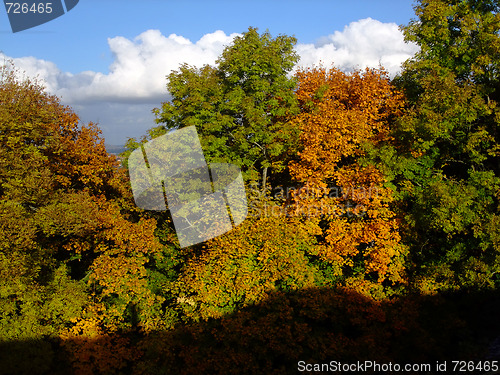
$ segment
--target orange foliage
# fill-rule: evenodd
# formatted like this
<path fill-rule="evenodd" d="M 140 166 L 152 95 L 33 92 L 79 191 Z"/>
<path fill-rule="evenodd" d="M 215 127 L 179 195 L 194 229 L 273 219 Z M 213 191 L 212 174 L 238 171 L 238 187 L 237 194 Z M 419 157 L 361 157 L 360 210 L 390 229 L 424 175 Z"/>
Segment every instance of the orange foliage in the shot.
<path fill-rule="evenodd" d="M 291 176 L 305 186 L 295 196 L 295 214 L 305 215 L 323 231 L 323 240 L 314 250 L 318 256 L 334 265 L 339 275 L 347 267 L 353 268 L 362 256 L 364 273 L 376 275 L 378 282 L 386 280 L 401 281 L 403 277 L 402 257 L 404 250 L 400 242 L 397 220 L 390 206 L 393 199 L 391 190 L 384 186 L 385 180 L 383 175 L 374 165 L 361 165 L 359 161 L 365 155 L 364 146 L 390 140 L 388 124 L 392 117 L 399 114 L 403 104 L 403 98 L 390 84 L 385 73 L 380 70 L 369 70 L 347 74 L 335 69 L 316 68 L 298 71 L 299 85 L 297 93 L 302 112 L 293 120 L 301 129 L 302 150 L 297 161 L 290 163 Z M 322 219 L 327 220 L 327 225 L 319 224 Z"/>
<path fill-rule="evenodd" d="M 17 262 L 15 269 L 22 271 L 43 268 L 44 279 L 50 279 L 50 272 L 64 263 L 73 278 L 79 279 L 73 284 L 89 292 L 89 297 L 74 301 L 76 306 L 85 306 L 76 310 L 75 315 L 58 330 L 64 346 L 72 355 L 76 373 L 109 373 L 124 366 L 126 360 L 132 360 L 135 354 L 128 347 L 128 339 L 120 336 L 123 331 L 137 329 L 146 332 L 164 328 L 166 324 L 162 320 L 162 305 L 164 298 L 155 294 L 149 287 L 146 265 L 152 258 L 160 256 L 162 246 L 154 234 L 157 222 L 138 209 L 133 202 L 129 181 L 114 156 L 108 154 L 96 124 L 82 125 L 78 116 L 68 107 L 62 105 L 57 97 L 46 94 L 41 86 L 28 80 L 23 83 L 17 82 L 14 73 L 0 70 L 0 146 L 1 208 L 6 207 L 1 213 L 0 227 L 10 227 L 9 211 L 17 210 L 11 214 L 19 224 L 10 230 L 9 237 L 0 241 L 2 253 L 15 249 L 22 257 L 8 256 Z M 27 263 L 25 254 L 38 254 L 40 258 Z M 33 276 L 29 281 L 30 287 L 40 281 Z M 19 235 L 19 228 L 24 226 L 30 230 Z M 62 308 L 56 302 L 53 309 Z M 95 339 L 100 343 L 96 349 Z M 75 300 L 80 295 L 75 292 Z"/>
<path fill-rule="evenodd" d="M 101 304 L 90 303 L 84 314 L 84 318 L 74 320 L 74 325 L 61 334 L 62 345 L 69 355 L 69 360 L 73 367 L 74 375 L 88 375 L 102 373 L 114 373 L 119 370 L 128 367 L 133 361 L 138 359 L 142 353 L 137 349 L 131 348 L 129 337 L 115 333 L 106 332 L 104 328 L 104 321 L 106 313 L 104 306 Z"/>

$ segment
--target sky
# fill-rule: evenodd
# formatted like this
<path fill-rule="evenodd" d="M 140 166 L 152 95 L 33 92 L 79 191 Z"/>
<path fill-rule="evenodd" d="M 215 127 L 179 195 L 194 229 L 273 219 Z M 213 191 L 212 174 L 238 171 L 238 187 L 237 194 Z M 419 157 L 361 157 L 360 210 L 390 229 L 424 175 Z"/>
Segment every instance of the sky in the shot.
<path fill-rule="evenodd" d="M 81 0 L 74 8 L 62 16 L 39 26 L 15 33 L 11 30 L 6 9 L 0 6 L 0 64 L 9 59 L 30 77 L 39 77 L 47 91 L 60 97 L 62 103 L 71 106 L 84 123 L 93 122 L 98 123 L 107 144 L 123 145 L 128 138 L 139 138 L 155 125 L 152 109 L 169 100 L 166 76 L 183 63 L 200 67 L 205 64 L 213 64 L 224 48 L 238 35 L 255 26 L 262 32 L 268 30 L 273 37 L 281 34 L 292 35 L 297 38 L 296 50 L 301 57 L 297 66 L 314 66 L 320 63 L 347 71 L 357 68 L 384 66 L 393 77 L 399 71 L 401 63 L 418 51 L 415 45 L 405 43 L 398 25 L 406 25 L 414 16 L 413 1 L 407 0 L 252 0 Z"/>

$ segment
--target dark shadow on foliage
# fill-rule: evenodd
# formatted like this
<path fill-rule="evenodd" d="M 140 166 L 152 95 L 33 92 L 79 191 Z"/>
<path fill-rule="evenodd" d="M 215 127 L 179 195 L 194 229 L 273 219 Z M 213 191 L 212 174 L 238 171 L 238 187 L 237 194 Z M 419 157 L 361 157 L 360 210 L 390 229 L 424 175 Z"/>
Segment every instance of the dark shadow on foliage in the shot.
<path fill-rule="evenodd" d="M 448 372 L 453 360 L 500 360 L 500 349 L 496 353 L 492 344 L 500 335 L 500 292 L 462 293 L 433 296 L 410 296 L 397 298 L 391 301 L 375 302 L 353 291 L 328 289 L 306 289 L 291 293 L 275 293 L 259 304 L 221 318 L 180 327 L 171 331 L 150 333 L 147 337 L 134 331 L 89 342 L 87 362 L 75 371 L 74 357 L 55 341 L 48 340 L 0 343 L 0 374 L 7 374 L 109 374 L 298 374 L 298 362 L 314 363 L 376 361 L 380 364 L 396 363 L 401 364 L 431 364 L 434 372 L 436 361 L 448 360 Z M 104 361 L 118 351 L 135 353 L 114 368 Z M 111 350 L 109 355 L 103 354 L 102 350 Z M 489 372 L 473 371 L 478 374 Z"/>

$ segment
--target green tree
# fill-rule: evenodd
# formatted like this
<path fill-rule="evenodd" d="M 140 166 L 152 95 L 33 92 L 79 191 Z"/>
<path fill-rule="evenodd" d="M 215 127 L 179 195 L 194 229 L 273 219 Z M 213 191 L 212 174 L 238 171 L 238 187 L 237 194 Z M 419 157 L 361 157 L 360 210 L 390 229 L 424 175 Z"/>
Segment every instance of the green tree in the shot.
<path fill-rule="evenodd" d="M 411 21 L 404 29 L 406 39 L 419 44 L 420 50 L 410 64 L 406 64 L 407 72 L 412 71 L 422 77 L 427 69 L 431 69 L 437 65 L 452 72 L 459 82 L 470 80 L 476 83 L 481 83 L 493 87 L 498 78 L 499 73 L 500 43 L 498 37 L 500 18 L 498 13 L 500 6 L 498 0 L 469 0 L 465 1 L 449 0 L 433 0 L 429 1 L 418 1 L 415 7 L 415 12 L 418 18 Z"/>
<path fill-rule="evenodd" d="M 418 2 L 415 8 L 418 18 L 403 29 L 407 40 L 417 42 L 421 51 L 405 63 L 403 72 L 395 81 L 408 97 L 409 103 L 406 113 L 401 117 L 394 134 L 398 151 L 388 146 L 380 153 L 399 188 L 407 223 L 406 239 L 413 247 L 411 259 L 418 286 L 425 290 L 450 289 L 493 286 L 500 262 L 499 233 L 500 143 L 498 128 L 500 123 L 499 100 L 500 15 L 498 1 L 471 1 L 432 0 Z"/>
<path fill-rule="evenodd" d="M 243 35 L 236 37 L 231 45 L 226 47 L 214 66 L 206 65 L 199 69 L 185 65 L 169 75 L 167 87 L 172 99 L 162 105 L 161 109 L 156 109 L 157 121 L 161 125 L 150 133 L 150 138 L 170 130 L 195 125 L 209 162 L 227 162 L 240 165 L 248 177 L 257 178 L 259 172 L 265 186 L 269 168 L 280 171 L 285 167 L 286 161 L 296 144 L 298 132 L 285 120 L 291 115 L 296 113 L 297 107 L 293 90 L 296 85 L 296 80 L 288 75 L 298 58 L 293 48 L 296 42 L 295 38 L 281 35 L 274 38 L 267 32 L 260 35 L 255 28 L 250 28 Z M 129 146 L 134 146 L 132 140 Z"/>

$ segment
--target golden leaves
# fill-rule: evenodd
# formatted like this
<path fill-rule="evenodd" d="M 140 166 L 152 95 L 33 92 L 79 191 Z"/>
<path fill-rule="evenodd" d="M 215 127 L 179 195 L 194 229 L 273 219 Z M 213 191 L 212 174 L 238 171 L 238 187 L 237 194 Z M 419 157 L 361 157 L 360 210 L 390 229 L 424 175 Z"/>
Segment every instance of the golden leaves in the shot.
<path fill-rule="evenodd" d="M 282 215 L 272 217 L 264 216 L 257 218 L 249 218 L 234 230 L 209 242 L 201 255 L 192 259 L 186 266 L 179 282 L 179 290 L 185 311 L 190 316 L 197 318 L 219 317 L 240 307 L 249 305 L 262 301 L 273 291 L 281 289 L 292 290 L 314 285 L 317 276 L 315 268 L 307 260 L 307 251 L 312 245 L 314 238 L 309 234 L 307 226 L 295 218 L 287 218 Z"/>
<path fill-rule="evenodd" d="M 393 200 L 392 191 L 384 185 L 385 177 L 374 165 L 362 165 L 358 162 L 365 154 L 363 146 L 367 143 L 375 144 L 388 140 L 389 120 L 400 113 L 403 104 L 402 95 L 391 86 L 384 71 L 367 69 L 363 72 L 357 71 L 349 75 L 334 68 L 327 70 L 323 67 L 298 71 L 299 85 L 297 95 L 302 111 L 293 121 L 297 122 L 301 129 L 302 150 L 297 161 L 290 163 L 290 170 L 293 177 L 308 188 L 307 194 L 298 194 L 294 197 L 297 207 L 312 206 L 328 207 L 326 216 L 307 218 L 320 228 L 322 219 L 328 221 L 323 230 L 323 239 L 314 251 L 324 260 L 333 264 L 339 274 L 348 267 L 352 270 L 363 268 L 362 275 L 376 274 L 379 282 L 386 280 L 402 281 L 402 248 L 396 219 L 390 205 Z"/>
<path fill-rule="evenodd" d="M 388 117 L 398 114 L 402 106 L 402 97 L 391 86 L 384 72 L 380 71 L 367 69 L 364 73 L 357 71 L 349 75 L 334 68 L 327 71 L 324 67 L 298 71 L 299 85 L 297 95 L 302 112 L 291 121 L 297 122 L 302 130 L 301 138 L 303 149 L 300 153 L 300 162 L 290 163 L 290 169 L 295 178 L 300 181 L 315 179 L 309 171 L 313 171 L 324 179 L 330 178 L 339 162 L 348 157 L 362 154 L 361 145 L 367 141 L 376 142 L 385 137 L 388 131 Z"/>

